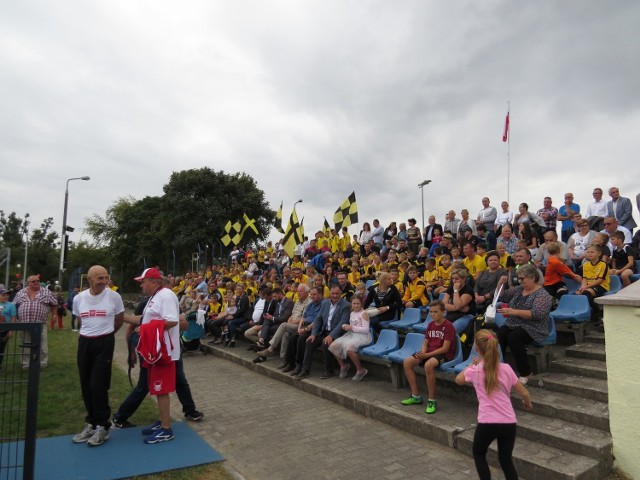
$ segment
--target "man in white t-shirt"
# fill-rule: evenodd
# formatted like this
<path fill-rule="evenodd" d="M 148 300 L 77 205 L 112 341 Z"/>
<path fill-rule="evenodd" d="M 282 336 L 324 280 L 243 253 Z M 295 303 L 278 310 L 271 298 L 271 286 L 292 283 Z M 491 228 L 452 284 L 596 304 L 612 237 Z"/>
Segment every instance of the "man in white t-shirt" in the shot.
<path fill-rule="evenodd" d="M 171 427 L 170 410 L 170 393 L 175 391 L 176 377 L 176 363 L 180 358 L 179 319 L 179 305 L 177 297 L 172 290 L 163 287 L 163 279 L 160 271 L 156 268 L 149 268 L 144 270 L 140 277 L 134 279 L 140 283 L 143 294 L 150 297 L 142 315 L 125 315 L 125 322 L 136 325 L 141 324 L 141 333 L 138 351 L 146 358 L 141 349 L 147 344 L 155 344 L 155 342 L 146 343 L 144 330 L 155 327 L 158 321 L 164 322 L 161 326 L 164 332 L 163 343 L 169 358 L 163 358 L 154 363 L 145 366 L 148 370 L 149 388 L 150 394 L 157 397 L 159 413 L 159 420 L 147 428 L 142 430 L 145 444 L 154 444 L 174 439 Z"/>
<path fill-rule="evenodd" d="M 81 319 L 78 345 L 77 358 L 83 400 L 87 411 L 85 428 L 71 439 L 76 443 L 86 443 L 90 446 L 99 446 L 109 439 L 110 418 L 111 412 L 108 393 L 110 388 L 112 364 L 115 342 L 114 334 L 122 326 L 124 315 L 124 305 L 119 294 L 108 288 L 109 280 L 108 272 L 104 267 L 97 265 L 89 269 L 87 277 L 90 288 L 76 295 L 73 302 L 73 314 Z"/>

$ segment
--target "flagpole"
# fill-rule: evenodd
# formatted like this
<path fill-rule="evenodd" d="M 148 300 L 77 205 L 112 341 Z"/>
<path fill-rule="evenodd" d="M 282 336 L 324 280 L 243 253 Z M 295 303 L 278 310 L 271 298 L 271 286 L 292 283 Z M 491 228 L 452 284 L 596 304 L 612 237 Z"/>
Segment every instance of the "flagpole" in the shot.
<path fill-rule="evenodd" d="M 509 122 L 508 128 L 507 139 L 508 146 L 507 153 L 507 203 L 510 203 L 510 140 L 511 136 L 510 119 L 510 99 L 508 99 L 507 102 Z"/>

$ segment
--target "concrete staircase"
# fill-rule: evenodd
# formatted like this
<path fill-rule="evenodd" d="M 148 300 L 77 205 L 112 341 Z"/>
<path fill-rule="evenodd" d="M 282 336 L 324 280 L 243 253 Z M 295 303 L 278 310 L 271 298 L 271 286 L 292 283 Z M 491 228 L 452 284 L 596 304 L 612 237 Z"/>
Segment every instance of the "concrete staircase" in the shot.
<path fill-rule="evenodd" d="M 606 367 L 604 359 L 604 334 L 591 333 L 585 339 L 588 343 L 564 347 L 555 347 L 549 372 L 530 377 L 529 388 L 534 406 L 533 412 L 525 412 L 518 397 L 512 397 L 518 415 L 518 436 L 514 452 L 514 462 L 521 478 L 553 480 L 600 480 L 610 472 L 613 462 L 607 400 Z M 425 415 L 423 406 L 402 406 L 399 401 L 407 396 L 407 389 L 395 389 L 391 386 L 388 369 L 373 365 L 369 368 L 370 374 L 361 383 L 336 378 L 318 380 L 322 367 L 317 361 L 313 366 L 312 376 L 300 382 L 276 369 L 280 359 L 273 358 L 262 364 L 251 363 L 256 354 L 247 351 L 242 343 L 233 349 L 205 345 L 205 349 L 209 352 L 281 381 L 291 386 L 332 401 L 367 417 L 383 422 L 410 433 L 448 446 L 470 456 L 476 420 L 477 401 L 472 387 L 455 385 L 452 375 L 438 374 L 438 412 L 434 415 Z M 499 468 L 495 444 L 490 449 L 489 462 Z"/>

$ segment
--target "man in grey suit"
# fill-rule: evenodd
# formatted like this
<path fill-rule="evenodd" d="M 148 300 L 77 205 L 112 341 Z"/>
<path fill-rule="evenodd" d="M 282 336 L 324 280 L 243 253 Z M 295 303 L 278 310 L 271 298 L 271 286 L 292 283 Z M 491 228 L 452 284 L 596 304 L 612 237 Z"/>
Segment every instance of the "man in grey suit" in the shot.
<path fill-rule="evenodd" d="M 350 312 L 350 304 L 346 299 L 342 298 L 342 291 L 338 285 L 331 286 L 330 299 L 324 300 L 319 314 L 314 320 L 311 333 L 306 342 L 304 356 L 301 370 L 295 378 L 298 380 L 308 377 L 310 373 L 314 350 L 320 345 L 322 345 L 325 369 L 323 375 L 319 378 L 324 379 L 332 377 L 335 366 L 335 358 L 328 348 L 334 340 L 341 336 L 343 332 L 342 326 L 349 322 Z"/>
<path fill-rule="evenodd" d="M 612 200 L 607 203 L 608 215 L 617 219 L 619 225 L 624 227 L 633 233 L 633 230 L 637 225 L 633 217 L 632 204 L 630 199 L 625 197 L 621 197 L 617 187 L 611 187 L 609 190 L 609 194 Z"/>

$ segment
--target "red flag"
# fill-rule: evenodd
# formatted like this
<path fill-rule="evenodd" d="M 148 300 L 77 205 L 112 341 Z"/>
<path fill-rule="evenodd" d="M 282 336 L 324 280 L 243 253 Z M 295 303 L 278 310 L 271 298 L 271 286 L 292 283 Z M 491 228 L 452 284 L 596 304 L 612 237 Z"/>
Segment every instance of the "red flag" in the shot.
<path fill-rule="evenodd" d="M 503 136 L 502 138 L 503 142 L 507 142 L 509 133 L 509 112 L 508 112 L 505 119 L 505 124 Z"/>

